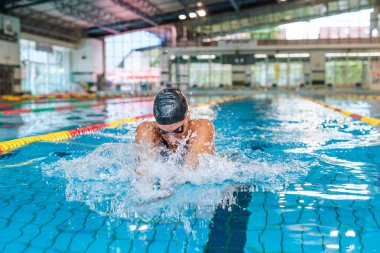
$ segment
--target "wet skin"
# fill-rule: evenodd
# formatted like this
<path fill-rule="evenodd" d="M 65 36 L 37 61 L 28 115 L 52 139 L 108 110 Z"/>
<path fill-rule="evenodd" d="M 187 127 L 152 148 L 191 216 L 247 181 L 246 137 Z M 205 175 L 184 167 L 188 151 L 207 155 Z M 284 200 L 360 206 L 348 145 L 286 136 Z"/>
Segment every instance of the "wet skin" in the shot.
<path fill-rule="evenodd" d="M 207 119 L 198 119 L 190 120 L 188 114 L 183 121 L 168 125 L 161 125 L 154 121 L 148 122 L 143 122 L 138 125 L 136 132 L 135 141 L 137 144 L 141 144 L 151 150 L 154 150 L 155 147 L 161 147 L 159 146 L 167 147 L 172 152 L 176 152 L 180 141 L 185 139 L 188 148 L 185 157 L 187 164 L 194 169 L 198 166 L 198 156 L 203 153 L 213 154 L 214 150 L 214 127 L 211 121 Z M 184 131 L 181 133 L 170 133 L 182 126 L 184 127 Z M 160 134 L 159 127 L 162 131 L 169 132 L 169 134 Z M 164 142 L 168 143 L 166 146 Z"/>

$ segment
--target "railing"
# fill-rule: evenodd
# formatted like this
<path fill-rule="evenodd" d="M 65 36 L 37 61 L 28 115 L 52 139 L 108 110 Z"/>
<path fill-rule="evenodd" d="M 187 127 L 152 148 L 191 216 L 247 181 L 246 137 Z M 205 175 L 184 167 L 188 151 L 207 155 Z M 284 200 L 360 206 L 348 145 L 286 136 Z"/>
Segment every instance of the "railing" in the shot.
<path fill-rule="evenodd" d="M 364 43 L 368 44 L 375 43 L 380 43 L 380 37 L 372 37 L 368 38 L 348 38 L 330 39 L 326 39 L 304 40 L 259 40 L 257 41 L 257 45 L 261 46 L 268 45 L 298 45 L 319 44 L 360 44 Z"/>
<path fill-rule="evenodd" d="M 230 40 L 215 42 L 217 41 L 207 42 L 207 43 L 199 41 L 183 41 L 177 43 L 176 47 L 208 47 L 213 46 L 213 47 L 217 46 L 240 45 L 247 45 L 253 43 L 258 46 L 283 45 L 308 45 L 319 44 L 323 45 L 328 44 L 373 44 L 380 43 L 380 37 L 370 37 L 366 38 L 348 38 L 326 39 L 315 39 L 293 40 Z"/>

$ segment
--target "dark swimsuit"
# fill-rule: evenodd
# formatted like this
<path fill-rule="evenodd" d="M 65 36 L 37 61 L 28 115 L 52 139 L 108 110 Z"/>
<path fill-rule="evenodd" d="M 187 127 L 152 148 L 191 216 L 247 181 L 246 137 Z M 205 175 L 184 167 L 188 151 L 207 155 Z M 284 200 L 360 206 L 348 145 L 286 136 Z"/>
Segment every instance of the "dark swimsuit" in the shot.
<path fill-rule="evenodd" d="M 160 151 L 160 155 L 163 159 L 161 160 L 167 161 L 170 153 L 169 149 L 169 145 L 163 137 L 162 139 L 163 143 L 165 147 L 165 148 Z"/>
<path fill-rule="evenodd" d="M 162 159 L 162 161 L 168 161 L 171 151 L 169 150 L 170 146 L 169 145 L 164 138 L 161 137 L 163 142 L 163 144 L 165 148 L 160 151 L 160 155 Z M 181 155 L 182 158 L 183 156 L 183 159 L 188 151 L 188 147 L 186 144 L 185 150 Z M 177 161 L 180 162 L 178 163 L 183 165 L 185 163 L 185 159 L 180 160 L 182 161 Z"/>

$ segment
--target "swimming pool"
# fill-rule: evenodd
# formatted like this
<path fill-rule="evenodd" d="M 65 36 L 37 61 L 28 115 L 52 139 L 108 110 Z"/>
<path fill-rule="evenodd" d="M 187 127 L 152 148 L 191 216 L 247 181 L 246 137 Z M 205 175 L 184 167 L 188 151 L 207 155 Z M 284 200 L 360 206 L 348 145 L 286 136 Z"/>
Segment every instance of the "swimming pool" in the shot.
<path fill-rule="evenodd" d="M 134 172 L 134 158 L 136 151 L 133 141 L 136 123 L 83 135 L 65 142 L 51 143 L 46 142 L 34 143 L 1 156 L 0 165 L 0 252 L 240 252 L 346 252 L 354 251 L 371 252 L 378 248 L 376 239 L 380 237 L 379 155 L 380 147 L 379 129 L 348 117 L 301 98 L 289 95 L 258 94 L 251 98 L 221 104 L 214 107 L 201 107 L 194 110 L 193 116 L 212 118 L 216 128 L 216 157 L 203 156 L 198 172 L 186 171 L 177 164 L 175 156 L 167 162 L 147 160 L 149 171 L 148 180 L 139 178 Z M 77 111 L 36 116 L 49 118 L 56 117 L 65 119 L 66 124 L 54 123 L 54 131 L 79 126 L 84 117 L 91 118 L 89 109 Z M 99 111 L 100 116 L 91 122 L 106 121 L 114 118 L 114 113 L 122 108 Z M 134 105 L 134 115 L 150 111 L 151 102 Z M 328 100 L 334 105 L 343 107 L 355 102 L 350 100 L 343 102 Z M 198 98 L 193 103 L 207 101 L 215 97 Z M 46 131 L 31 126 L 33 134 Z M 130 116 L 132 110 L 124 109 L 121 114 Z M 10 132 L 2 132 L 5 140 Z M 375 116 L 377 109 L 371 109 Z"/>

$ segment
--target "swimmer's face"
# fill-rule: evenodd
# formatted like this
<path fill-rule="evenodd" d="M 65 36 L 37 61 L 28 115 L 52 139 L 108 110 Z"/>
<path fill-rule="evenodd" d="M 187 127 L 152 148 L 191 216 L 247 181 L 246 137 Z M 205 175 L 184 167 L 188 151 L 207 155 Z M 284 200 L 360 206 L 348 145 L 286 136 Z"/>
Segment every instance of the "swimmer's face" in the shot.
<path fill-rule="evenodd" d="M 179 139 L 183 139 L 187 136 L 189 128 L 188 117 L 187 115 L 184 120 L 173 124 L 167 125 L 162 125 L 157 123 L 159 130 L 160 135 L 169 143 L 172 144 L 176 144 Z"/>

